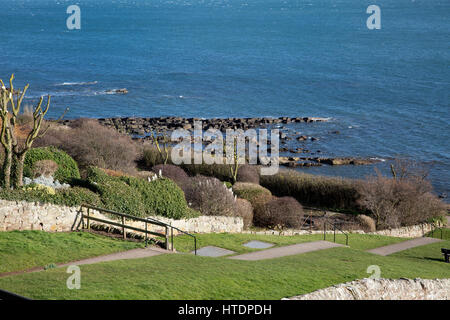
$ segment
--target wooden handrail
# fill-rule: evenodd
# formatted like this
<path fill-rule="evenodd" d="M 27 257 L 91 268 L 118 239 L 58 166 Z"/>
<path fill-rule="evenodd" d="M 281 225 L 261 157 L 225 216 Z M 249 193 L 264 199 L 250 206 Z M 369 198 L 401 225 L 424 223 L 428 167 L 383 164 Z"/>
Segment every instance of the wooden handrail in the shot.
<path fill-rule="evenodd" d="M 165 243 L 166 249 L 169 249 L 169 228 L 170 230 L 171 246 L 171 250 L 174 251 L 173 238 L 173 231 L 174 229 L 193 238 L 194 240 L 194 248 L 195 256 L 197 253 L 197 241 L 195 236 L 178 228 L 171 225 L 155 219 L 151 218 L 143 218 L 134 216 L 127 214 L 116 212 L 111 210 L 93 206 L 88 204 L 82 204 L 80 208 L 81 215 L 81 219 L 84 227 L 84 218 L 88 219 L 87 220 L 87 229 L 90 229 L 90 222 L 91 220 L 112 225 L 122 228 L 123 237 L 126 238 L 126 233 L 125 229 L 130 229 L 136 231 L 141 232 L 145 234 L 145 246 L 147 246 L 148 238 L 148 234 L 163 237 L 165 238 Z M 96 217 L 90 216 L 90 209 L 114 215 L 121 217 L 121 223 L 113 221 L 103 219 Z M 136 221 L 145 222 L 145 229 L 143 229 L 125 224 L 125 218 Z M 161 233 L 150 231 L 148 231 L 148 224 L 151 224 L 163 227 L 165 228 L 165 233 Z M 82 208 L 87 208 L 87 215 L 84 214 Z"/>

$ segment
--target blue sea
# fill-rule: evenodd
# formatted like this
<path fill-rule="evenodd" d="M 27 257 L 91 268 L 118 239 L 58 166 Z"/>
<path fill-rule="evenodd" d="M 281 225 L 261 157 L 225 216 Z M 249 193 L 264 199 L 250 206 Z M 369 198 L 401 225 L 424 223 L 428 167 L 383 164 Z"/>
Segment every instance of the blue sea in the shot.
<path fill-rule="evenodd" d="M 419 161 L 430 168 L 430 176 L 437 192 L 450 194 L 450 0 L 398 0 L 394 1 L 358 0 L 136 0 L 93 1 L 0 0 L 0 78 L 6 81 L 11 73 L 15 73 L 17 87 L 30 83 L 28 104 L 34 103 L 39 96 L 50 93 L 53 101 L 49 117 L 57 118 L 66 107 L 71 107 L 67 117 L 163 116 L 210 117 L 314 116 L 333 118 L 329 123 L 302 124 L 296 130 L 319 138 L 309 149 L 321 150 L 323 155 L 372 157 L 388 160 L 377 166 L 387 173 L 389 158 L 408 157 Z M 324 167 L 301 169 L 310 173 L 359 177 L 374 173 L 374 166 Z M 77 4 L 81 10 L 81 30 L 67 30 L 67 6 Z M 368 6 L 375 4 L 381 8 L 381 30 L 369 30 L 366 25 Z M 128 88 L 128 95 L 107 94 L 106 90 Z M 339 135 L 329 133 L 339 129 Z"/>

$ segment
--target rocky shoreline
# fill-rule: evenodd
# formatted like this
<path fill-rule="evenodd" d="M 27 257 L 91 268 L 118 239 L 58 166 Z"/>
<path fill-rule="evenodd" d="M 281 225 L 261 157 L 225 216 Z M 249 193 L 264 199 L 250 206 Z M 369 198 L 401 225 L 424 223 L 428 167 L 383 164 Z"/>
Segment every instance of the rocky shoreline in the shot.
<path fill-rule="evenodd" d="M 211 118 L 207 119 L 199 118 L 167 117 L 155 117 L 151 118 L 137 117 L 123 117 L 121 118 L 101 118 L 97 119 L 101 125 L 114 128 L 120 132 L 133 135 L 144 136 L 154 131 L 170 131 L 182 128 L 188 130 L 193 130 L 194 121 L 202 121 L 204 130 L 213 129 L 224 131 L 228 129 L 241 129 L 243 130 L 259 128 L 265 128 L 268 126 L 276 124 L 303 123 L 323 122 L 331 120 L 330 118 L 312 117 L 286 117 L 272 118 L 268 117 L 260 118 Z M 72 120 L 64 120 L 63 123 L 68 125 Z"/>
<path fill-rule="evenodd" d="M 132 135 L 135 139 L 142 140 L 152 140 L 150 136 L 151 132 L 168 133 L 177 129 L 193 130 L 195 121 L 202 121 L 203 130 L 214 129 L 224 132 L 228 129 L 241 130 L 275 127 L 280 128 L 280 152 L 291 154 L 307 154 L 311 153 L 311 156 L 280 156 L 279 161 L 280 165 L 293 168 L 302 167 L 309 167 L 327 165 L 337 166 L 338 165 L 366 165 L 373 164 L 380 161 L 375 159 L 365 159 L 350 157 L 323 157 L 313 156 L 312 152 L 305 148 L 304 143 L 310 141 L 312 142 L 320 139 L 297 134 L 292 135 L 288 134 L 283 130 L 285 125 L 297 123 L 307 123 L 325 122 L 330 120 L 330 118 L 318 117 L 280 117 L 276 118 L 268 117 L 238 118 L 207 118 L 209 119 L 200 118 L 165 117 L 117 117 L 113 118 L 101 118 L 95 119 L 101 124 L 107 127 L 112 128 L 122 133 Z M 286 143 L 291 140 L 302 143 L 301 147 L 293 148 L 287 148 Z M 73 120 L 63 120 L 62 123 L 69 126 Z M 333 134 L 339 134 L 339 131 L 334 131 Z M 319 149 L 314 153 L 320 153 Z M 161 135 L 157 138 L 163 138 Z"/>

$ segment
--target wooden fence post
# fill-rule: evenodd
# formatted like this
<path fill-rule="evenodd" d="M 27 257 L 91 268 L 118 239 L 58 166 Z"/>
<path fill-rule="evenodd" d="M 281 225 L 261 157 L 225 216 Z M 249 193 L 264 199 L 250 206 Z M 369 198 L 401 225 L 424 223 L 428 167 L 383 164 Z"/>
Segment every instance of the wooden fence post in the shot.
<path fill-rule="evenodd" d="M 126 239 L 126 235 L 125 224 L 125 220 L 124 216 L 120 217 L 122 218 L 122 225 L 123 239 Z"/>

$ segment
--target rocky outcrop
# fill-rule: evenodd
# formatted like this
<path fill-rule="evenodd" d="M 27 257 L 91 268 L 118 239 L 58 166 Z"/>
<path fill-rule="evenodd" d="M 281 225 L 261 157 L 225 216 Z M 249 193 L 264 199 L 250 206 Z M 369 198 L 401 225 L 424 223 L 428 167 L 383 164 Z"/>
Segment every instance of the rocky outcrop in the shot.
<path fill-rule="evenodd" d="M 436 279 L 432 280 L 424 279 L 362 279 L 318 290 L 308 294 L 282 299 L 285 300 L 446 300 L 450 299 L 450 279 Z"/>
<path fill-rule="evenodd" d="M 375 159 L 347 158 L 330 158 L 308 157 L 288 157 L 280 156 L 279 159 L 279 164 L 290 167 L 313 166 L 321 166 L 322 164 L 333 165 L 367 165 L 376 163 L 380 161 Z M 305 150 L 298 148 L 295 153 L 301 153 L 299 152 L 305 153 Z"/>
<path fill-rule="evenodd" d="M 122 118 L 103 118 L 97 119 L 100 123 L 108 127 L 112 127 L 123 133 L 140 135 L 144 135 L 154 130 L 169 131 L 181 128 L 189 130 L 193 128 L 194 120 L 202 121 L 204 130 L 213 129 L 217 129 L 223 131 L 227 129 L 241 129 L 246 130 L 252 128 L 262 128 L 276 124 L 303 123 L 307 123 L 328 121 L 330 118 L 310 117 L 287 117 L 271 118 L 267 117 L 263 118 L 212 118 L 208 119 L 175 117 L 157 117 L 153 118 L 133 117 L 124 117 Z M 127 89 L 119 89 L 111 91 L 111 93 L 127 93 Z M 65 120 L 64 123 L 69 124 L 72 120 Z"/>

